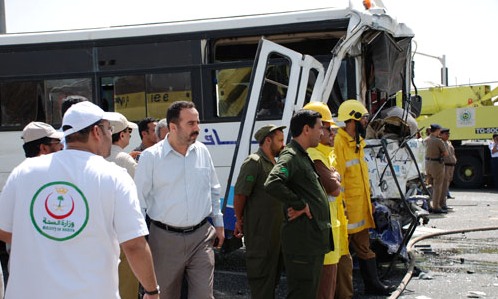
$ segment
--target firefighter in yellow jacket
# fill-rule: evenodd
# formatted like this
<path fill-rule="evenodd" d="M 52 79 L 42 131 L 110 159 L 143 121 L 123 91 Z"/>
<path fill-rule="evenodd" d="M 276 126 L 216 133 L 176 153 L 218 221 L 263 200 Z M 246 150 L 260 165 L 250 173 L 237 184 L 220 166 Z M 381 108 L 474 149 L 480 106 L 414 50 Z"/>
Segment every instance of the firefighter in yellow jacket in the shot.
<path fill-rule="evenodd" d="M 323 134 L 319 144 L 315 147 L 309 147 L 307 150 L 308 154 L 315 164 L 315 168 L 320 177 L 320 180 L 328 195 L 332 229 L 334 238 L 334 250 L 325 255 L 318 292 L 317 299 L 333 299 L 336 290 L 337 264 L 341 256 L 341 248 L 348 246 L 348 237 L 347 232 L 341 234 L 341 226 L 345 227 L 348 224 L 344 214 L 344 208 L 340 199 L 335 198 L 340 194 L 340 177 L 334 166 L 335 157 L 333 151 L 334 140 L 338 127 L 332 117 L 329 107 L 324 102 L 310 102 L 302 108 L 320 113 L 322 116 L 322 124 Z"/>
<path fill-rule="evenodd" d="M 369 229 L 375 227 L 370 196 L 370 189 L 368 167 L 364 157 L 365 142 L 362 136 L 368 122 L 368 111 L 358 100 L 347 100 L 342 103 L 338 110 L 338 120 L 344 122 L 345 126 L 339 129 L 335 141 L 336 168 L 342 179 L 342 195 L 346 205 L 346 214 L 348 221 L 347 227 L 349 238 L 349 244 L 356 254 L 359 260 L 360 271 L 363 279 L 366 294 L 388 295 L 395 289 L 391 286 L 386 286 L 378 279 L 375 254 L 370 248 Z"/>

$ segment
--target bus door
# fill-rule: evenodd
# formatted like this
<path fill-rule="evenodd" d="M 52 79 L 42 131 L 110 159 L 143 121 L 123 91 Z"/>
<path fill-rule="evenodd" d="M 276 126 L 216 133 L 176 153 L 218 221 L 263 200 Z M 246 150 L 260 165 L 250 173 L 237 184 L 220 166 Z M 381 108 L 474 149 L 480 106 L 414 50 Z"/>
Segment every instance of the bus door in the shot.
<path fill-rule="evenodd" d="M 289 140 L 289 130 L 290 120 L 294 112 L 301 108 L 306 101 L 315 100 L 320 94 L 324 78 L 324 69 L 322 64 L 311 56 L 303 55 L 268 40 L 262 39 L 259 44 L 250 83 L 248 96 L 241 121 L 237 142 L 229 175 L 223 205 L 224 221 L 227 232 L 227 239 L 231 238 L 235 223 L 235 217 L 233 208 L 234 188 L 239 172 L 240 167 L 247 156 L 252 152 L 256 151 L 258 144 L 253 138 L 254 133 L 262 126 L 266 124 L 284 125 L 288 127 L 284 132 L 284 139 Z M 279 108 L 278 119 L 275 114 L 270 113 L 274 118 L 265 117 L 268 110 L 274 110 L 275 106 Z"/>

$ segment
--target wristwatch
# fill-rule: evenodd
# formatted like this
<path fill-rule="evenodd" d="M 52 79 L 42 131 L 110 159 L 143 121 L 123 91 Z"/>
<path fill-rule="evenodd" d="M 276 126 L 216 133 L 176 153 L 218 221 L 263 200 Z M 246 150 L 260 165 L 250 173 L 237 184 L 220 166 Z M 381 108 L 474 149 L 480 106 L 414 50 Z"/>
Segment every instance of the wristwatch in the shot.
<path fill-rule="evenodd" d="M 157 285 L 155 290 L 151 291 L 146 291 L 148 290 L 144 289 L 144 293 L 148 295 L 155 295 L 160 294 L 160 287 L 161 286 Z"/>

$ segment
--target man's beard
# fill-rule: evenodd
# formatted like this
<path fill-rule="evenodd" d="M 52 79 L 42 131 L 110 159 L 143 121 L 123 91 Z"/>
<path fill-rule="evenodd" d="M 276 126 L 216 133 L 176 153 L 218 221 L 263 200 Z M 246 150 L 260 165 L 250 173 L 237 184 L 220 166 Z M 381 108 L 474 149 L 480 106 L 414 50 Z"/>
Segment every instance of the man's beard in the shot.
<path fill-rule="evenodd" d="M 356 130 L 357 134 L 358 134 L 363 138 L 365 138 L 366 134 L 366 128 L 360 123 L 362 122 L 356 121 L 355 120 L 356 126 Z"/>

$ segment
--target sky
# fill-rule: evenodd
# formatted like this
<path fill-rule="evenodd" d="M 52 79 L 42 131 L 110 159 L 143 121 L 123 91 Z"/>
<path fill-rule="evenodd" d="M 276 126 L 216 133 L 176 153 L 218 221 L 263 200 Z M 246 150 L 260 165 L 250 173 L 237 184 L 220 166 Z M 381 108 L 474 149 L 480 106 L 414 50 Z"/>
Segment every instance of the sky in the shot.
<path fill-rule="evenodd" d="M 498 0 L 383 0 L 387 10 L 401 22 L 412 28 L 415 33 L 413 50 L 436 58 L 415 54 L 415 80 L 417 88 L 441 85 L 441 57 L 445 56 L 449 85 L 476 84 L 486 83 L 493 87 L 498 86 L 498 39 L 496 39 L 496 20 L 498 16 Z M 348 5 L 348 0 L 310 0 L 300 1 L 278 0 L 262 0 L 238 1 L 221 0 L 201 1 L 184 0 L 180 1 L 155 0 L 5 0 L 6 32 L 11 33 L 105 27 L 110 26 L 139 24 L 252 14 L 300 9 L 329 7 L 338 4 Z M 350 0 L 355 5 L 361 9 L 361 0 Z"/>

